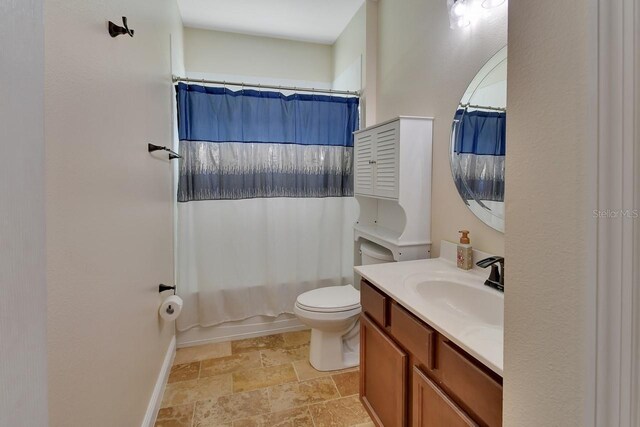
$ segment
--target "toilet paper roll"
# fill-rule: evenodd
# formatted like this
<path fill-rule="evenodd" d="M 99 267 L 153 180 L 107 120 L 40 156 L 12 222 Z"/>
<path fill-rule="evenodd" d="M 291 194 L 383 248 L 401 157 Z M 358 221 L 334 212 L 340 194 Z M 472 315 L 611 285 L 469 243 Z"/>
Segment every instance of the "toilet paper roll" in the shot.
<path fill-rule="evenodd" d="M 183 300 L 179 296 L 175 295 L 171 295 L 163 301 L 159 309 L 159 313 L 162 319 L 166 321 L 173 321 L 178 317 L 181 312 L 183 305 Z"/>

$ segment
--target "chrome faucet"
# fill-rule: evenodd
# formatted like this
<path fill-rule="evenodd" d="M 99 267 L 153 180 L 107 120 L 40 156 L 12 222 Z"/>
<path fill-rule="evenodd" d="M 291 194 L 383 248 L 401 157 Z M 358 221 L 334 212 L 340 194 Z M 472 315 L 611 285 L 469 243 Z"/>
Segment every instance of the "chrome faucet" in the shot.
<path fill-rule="evenodd" d="M 493 288 L 499 291 L 504 292 L 504 258 L 499 256 L 495 256 L 486 258 L 477 262 L 476 265 L 480 267 L 485 268 L 491 266 L 491 272 L 489 278 L 485 281 L 485 285 Z"/>

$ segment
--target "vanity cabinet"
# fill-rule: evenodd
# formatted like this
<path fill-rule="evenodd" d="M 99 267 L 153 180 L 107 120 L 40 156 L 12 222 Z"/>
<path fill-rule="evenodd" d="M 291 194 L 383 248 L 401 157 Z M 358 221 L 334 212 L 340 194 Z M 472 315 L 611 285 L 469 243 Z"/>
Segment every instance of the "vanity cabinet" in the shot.
<path fill-rule="evenodd" d="M 377 426 L 394 427 L 408 426 L 417 427 L 447 427 L 468 426 L 497 427 L 502 425 L 502 379 L 429 325 L 417 318 L 385 293 L 364 279 L 361 283 L 361 375 L 360 394 L 362 402 Z"/>

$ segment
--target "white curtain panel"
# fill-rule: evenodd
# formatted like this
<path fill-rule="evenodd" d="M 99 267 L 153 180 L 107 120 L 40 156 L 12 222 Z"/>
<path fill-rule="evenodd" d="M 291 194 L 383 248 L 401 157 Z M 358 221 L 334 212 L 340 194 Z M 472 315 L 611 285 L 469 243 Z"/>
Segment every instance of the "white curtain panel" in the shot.
<path fill-rule="evenodd" d="M 349 284 L 353 278 L 353 227 L 358 215 L 358 205 L 353 197 L 328 197 L 324 198 L 272 198 L 237 200 L 198 201 L 178 204 L 177 268 L 179 293 L 185 302 L 182 314 L 177 321 L 177 330 L 183 331 L 196 326 L 208 327 L 229 321 L 238 321 L 258 315 L 278 316 L 283 313 L 292 313 L 298 294 L 319 287 Z"/>

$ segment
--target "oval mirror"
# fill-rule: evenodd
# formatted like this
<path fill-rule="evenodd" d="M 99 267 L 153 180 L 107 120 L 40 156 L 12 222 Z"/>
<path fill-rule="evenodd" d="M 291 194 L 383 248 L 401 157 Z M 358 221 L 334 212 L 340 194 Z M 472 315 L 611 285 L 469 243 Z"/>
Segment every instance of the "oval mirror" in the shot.
<path fill-rule="evenodd" d="M 451 166 L 454 182 L 459 193 L 464 202 L 474 214 L 486 224 L 499 231 L 504 232 L 504 208 L 506 128 L 507 53 L 507 47 L 504 47 L 483 66 L 469 85 L 460 102 L 453 119 L 451 137 Z"/>

